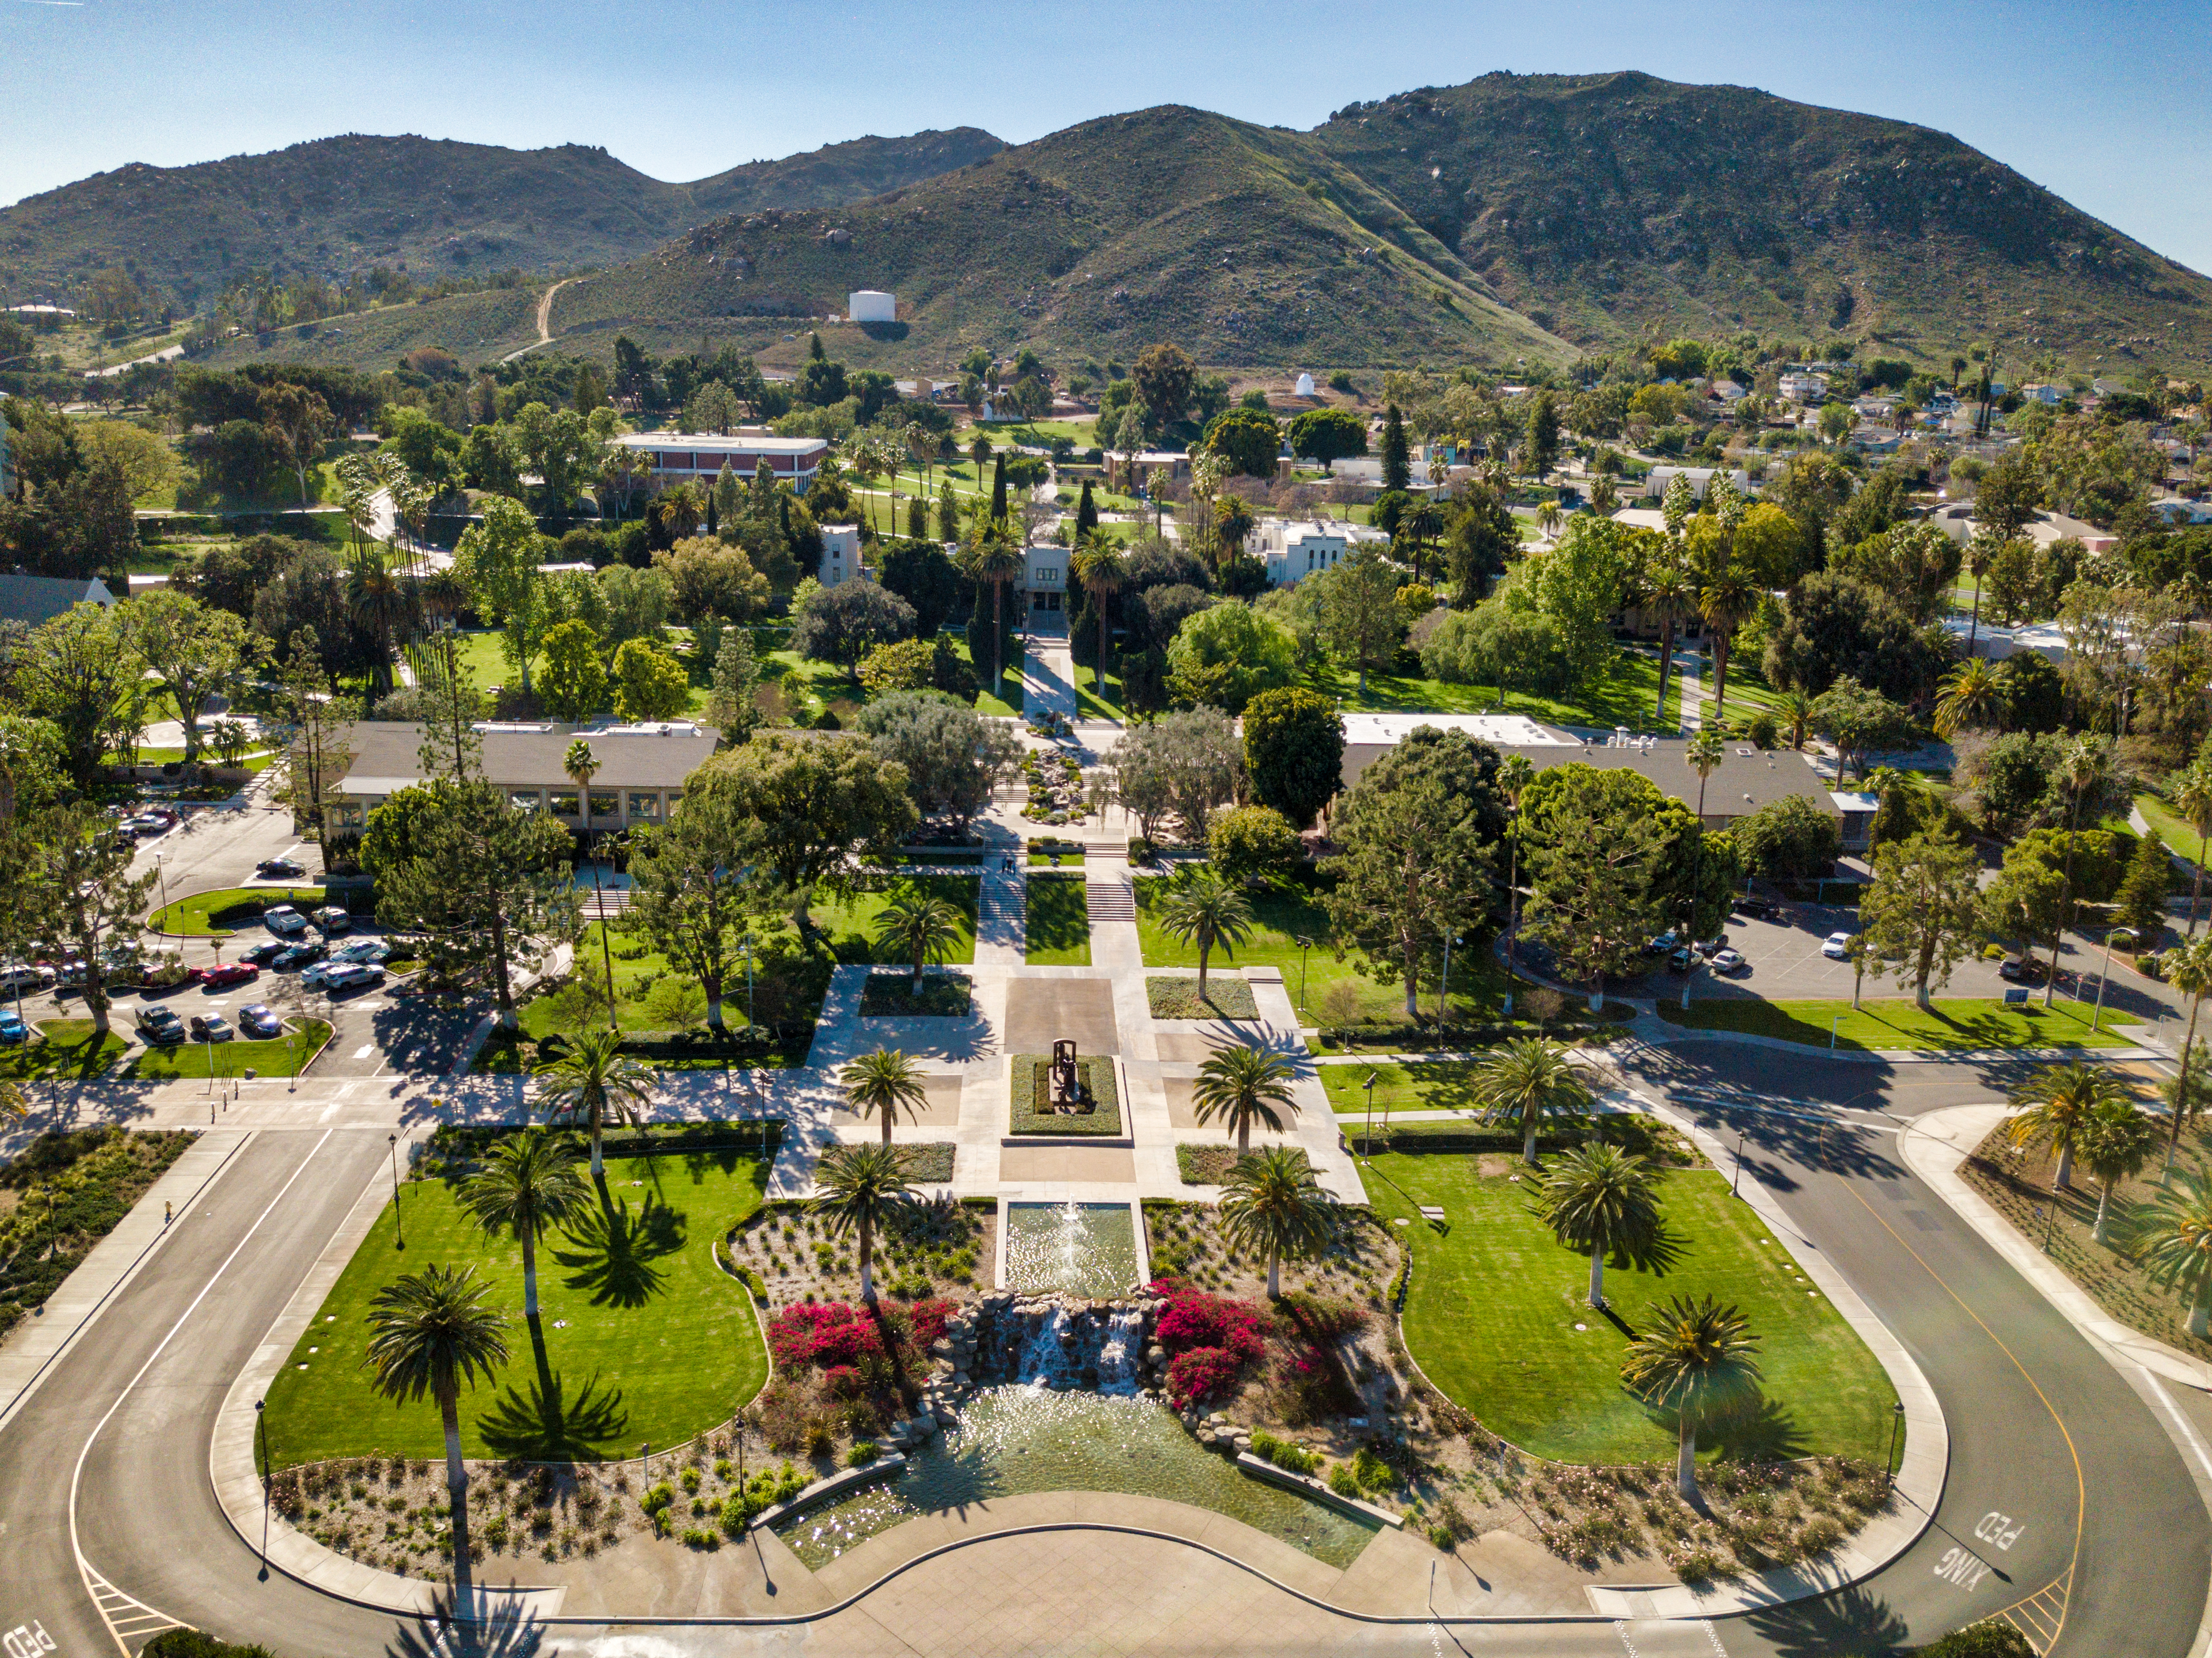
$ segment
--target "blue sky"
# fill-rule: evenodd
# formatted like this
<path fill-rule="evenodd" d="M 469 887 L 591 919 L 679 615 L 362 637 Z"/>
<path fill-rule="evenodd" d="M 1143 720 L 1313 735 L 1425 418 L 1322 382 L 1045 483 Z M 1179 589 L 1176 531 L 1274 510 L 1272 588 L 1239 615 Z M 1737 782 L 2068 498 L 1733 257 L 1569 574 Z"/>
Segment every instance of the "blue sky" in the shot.
<path fill-rule="evenodd" d="M 630 6 L 562 0 L 324 3 L 319 0 L 0 0 L 0 203 L 134 160 L 170 165 L 275 148 L 341 131 L 403 132 L 523 147 L 593 143 L 654 176 L 683 179 L 860 135 L 973 124 L 1018 143 L 1101 113 L 1164 102 L 1187 102 L 1261 122 L 1304 128 L 1349 101 L 1505 70 L 1576 72 L 1637 67 L 1671 79 L 1752 85 L 1787 97 L 1910 119 L 1951 132 L 2173 258 L 2212 271 L 2212 51 L 2203 3 L 2014 0 L 1983 6 L 1723 0 L 1693 8 L 1616 3 L 1324 4 L 1308 0 L 1033 4 L 939 0 L 901 4 L 678 0 Z"/>

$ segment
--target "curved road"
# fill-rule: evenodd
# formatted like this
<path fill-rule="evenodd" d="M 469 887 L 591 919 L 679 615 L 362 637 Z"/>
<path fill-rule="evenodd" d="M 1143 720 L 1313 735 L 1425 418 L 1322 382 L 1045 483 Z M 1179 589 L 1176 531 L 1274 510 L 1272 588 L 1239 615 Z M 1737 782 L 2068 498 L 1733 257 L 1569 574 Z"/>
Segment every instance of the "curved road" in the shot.
<path fill-rule="evenodd" d="M 2002 1069 L 1846 1064 L 1710 1044 L 1639 1055 L 1633 1070 L 1654 1094 L 1745 1144 L 1746 1164 L 1905 1342 L 1938 1391 L 1953 1433 L 1950 1477 L 1933 1527 L 1903 1558 L 1863 1585 L 1824 1599 L 1703 1626 L 1579 1625 L 1381 1628 L 1311 1614 L 1310 1649 L 1401 1654 L 1706 1655 L 1856 1658 L 2006 1611 L 2059 1653 L 2180 1658 L 2195 1642 L 2212 1570 L 2212 1527 L 2197 1477 L 2166 1425 L 2178 1410 L 2212 1437 L 2212 1410 L 2200 1399 L 2141 1394 L 1904 1167 L 1895 1143 L 1899 1121 L 1941 1106 L 1997 1096 L 2010 1079 Z M 208 1442 L 222 1395 L 387 1154 L 382 1130 L 261 1131 L 180 1218 L 173 1232 L 0 1437 L 0 1631 L 36 1625 L 62 1658 L 133 1652 L 167 1620 L 265 1642 L 285 1657 L 474 1651 L 646 1658 L 763 1652 L 984 1652 L 998 1646 L 916 1612 L 934 1567 L 925 1567 L 820 1624 L 771 1630 L 717 1628 L 501 1630 L 470 1640 L 331 1600 L 258 1566 L 216 1508 L 207 1475 Z M 1281 1599 L 1182 1556 L 1184 1570 L 1221 1594 L 1255 1597 L 1252 1637 L 1231 1646 L 1157 1627 L 1149 1650 L 1308 1649 L 1260 1631 Z M 1010 1540 L 967 1551 L 971 1568 L 1005 1561 L 1006 1650 L 1035 1650 L 1036 1627 L 1014 1617 L 1042 1592 L 1021 1573 L 1023 1543 Z M 1135 1585 L 1167 1582 L 1179 1562 L 1133 1545 L 1109 1587 L 1126 1606 Z"/>

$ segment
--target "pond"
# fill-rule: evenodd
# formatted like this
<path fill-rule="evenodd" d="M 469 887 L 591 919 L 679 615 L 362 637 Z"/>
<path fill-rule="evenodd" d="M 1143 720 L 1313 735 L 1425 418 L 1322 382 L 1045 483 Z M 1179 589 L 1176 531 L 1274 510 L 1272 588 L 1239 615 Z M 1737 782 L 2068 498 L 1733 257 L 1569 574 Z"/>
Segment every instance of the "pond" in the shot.
<path fill-rule="evenodd" d="M 1127 1204 L 1080 1204 L 1071 1201 L 1062 1204 L 1016 1202 L 1006 1205 L 1006 1287 L 1026 1293 L 1059 1292 L 1096 1298 L 1126 1295 L 1140 1272 L 1132 1211 Z"/>
<path fill-rule="evenodd" d="M 1376 1526 L 1238 1472 L 1231 1460 L 1200 1448 L 1164 1407 L 1141 1400 L 1012 1386 L 982 1390 L 963 1409 L 961 1423 L 912 1455 L 903 1474 L 776 1526 L 775 1530 L 810 1568 L 820 1567 L 866 1539 L 921 1514 L 960 1507 L 988 1498 L 1045 1491 L 1082 1490 L 1159 1497 L 1224 1514 L 1335 1566 L 1349 1566 L 1375 1534 Z"/>

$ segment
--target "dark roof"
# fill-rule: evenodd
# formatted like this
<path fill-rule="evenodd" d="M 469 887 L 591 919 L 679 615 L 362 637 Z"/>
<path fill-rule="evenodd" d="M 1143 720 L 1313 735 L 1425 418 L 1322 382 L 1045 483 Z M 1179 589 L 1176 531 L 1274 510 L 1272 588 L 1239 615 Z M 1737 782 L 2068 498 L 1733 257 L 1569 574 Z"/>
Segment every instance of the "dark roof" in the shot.
<path fill-rule="evenodd" d="M 482 730 L 483 776 L 509 786 L 568 786 L 563 763 L 568 745 L 580 734 L 590 744 L 599 768 L 592 781 L 594 789 L 677 789 L 716 749 L 718 738 L 711 730 L 699 727 L 697 733 L 583 731 L 555 723 L 544 730 Z M 345 780 L 358 793 L 383 794 L 420 779 L 418 756 L 424 729 L 420 723 L 369 720 L 350 726 L 343 743 L 356 756 Z"/>
<path fill-rule="evenodd" d="M 79 603 L 114 604 L 114 596 L 99 579 L 64 579 L 16 574 L 0 574 L 0 619 L 18 621 L 34 628 L 67 612 Z"/>
<path fill-rule="evenodd" d="M 1737 818 L 1793 794 L 1806 797 L 1830 816 L 1842 816 L 1829 796 L 1829 781 L 1799 754 L 1788 750 L 1761 751 L 1741 741 L 1730 741 L 1720 764 L 1705 782 L 1705 814 L 1707 818 Z M 1638 747 L 1609 747 L 1599 744 L 1496 744 L 1500 752 L 1524 755 L 1539 772 L 1571 762 L 1603 768 L 1632 769 L 1650 780 L 1665 794 L 1696 809 L 1699 779 L 1686 762 L 1687 738 L 1656 738 L 1649 754 Z M 1347 786 L 1387 749 L 1385 744 L 1346 744 L 1342 774 Z"/>

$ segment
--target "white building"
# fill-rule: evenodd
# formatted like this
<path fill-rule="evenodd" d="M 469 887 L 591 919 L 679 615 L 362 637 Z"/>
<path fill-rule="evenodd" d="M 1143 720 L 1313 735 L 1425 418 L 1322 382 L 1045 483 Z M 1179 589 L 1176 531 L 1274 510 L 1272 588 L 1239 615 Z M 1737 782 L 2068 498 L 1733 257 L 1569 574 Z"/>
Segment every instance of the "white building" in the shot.
<path fill-rule="evenodd" d="M 859 526 L 848 525 L 827 525 L 820 527 L 823 547 L 817 580 L 823 587 L 835 587 L 848 579 L 872 580 L 863 563 Z"/>
<path fill-rule="evenodd" d="M 1291 586 L 1304 576 L 1334 566 L 1361 544 L 1386 544 L 1388 538 L 1378 530 L 1338 520 L 1289 520 L 1266 519 L 1260 522 L 1249 550 L 1264 563 L 1269 585 L 1275 587 Z"/>
<path fill-rule="evenodd" d="M 1294 396 L 1310 398 L 1316 395 L 1315 381 L 1310 372 L 1301 371 L 1295 379 Z"/>
<path fill-rule="evenodd" d="M 893 294 L 875 290 L 857 290 L 848 293 L 848 316 L 854 323 L 889 323 L 896 320 L 896 299 Z"/>
<path fill-rule="evenodd" d="M 726 464 L 740 481 L 750 483 L 761 461 L 766 460 L 779 481 L 790 483 L 795 493 L 805 494 L 830 446 L 824 439 L 780 436 L 742 430 L 734 436 L 659 432 L 623 434 L 614 440 L 626 447 L 648 452 L 653 477 L 657 483 L 714 482 Z"/>
<path fill-rule="evenodd" d="M 1671 480 L 1679 475 L 1688 481 L 1694 498 L 1701 501 L 1705 499 L 1712 479 L 1719 469 L 1701 467 L 1655 466 L 1645 477 L 1645 492 L 1648 495 L 1662 498 Z M 1729 474 L 1739 493 L 1748 495 L 1751 492 L 1748 474 L 1741 469 L 1729 469 Z"/>
<path fill-rule="evenodd" d="M 1778 377 L 1778 389 L 1782 396 L 1792 401 L 1802 403 L 1815 402 L 1826 396 L 1828 382 L 1825 375 L 1809 372 L 1784 374 Z"/>
<path fill-rule="evenodd" d="M 1057 615 L 1064 611 L 1066 604 L 1068 549 L 1047 544 L 1028 547 L 1025 555 L 1024 586 L 1029 596 L 1030 609 L 1033 613 Z"/>

